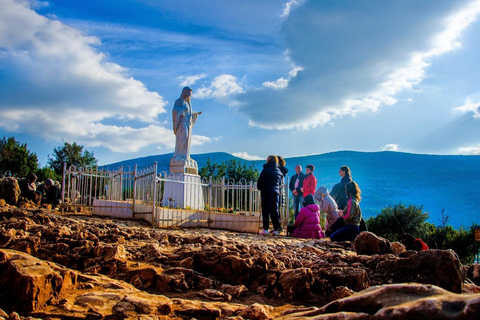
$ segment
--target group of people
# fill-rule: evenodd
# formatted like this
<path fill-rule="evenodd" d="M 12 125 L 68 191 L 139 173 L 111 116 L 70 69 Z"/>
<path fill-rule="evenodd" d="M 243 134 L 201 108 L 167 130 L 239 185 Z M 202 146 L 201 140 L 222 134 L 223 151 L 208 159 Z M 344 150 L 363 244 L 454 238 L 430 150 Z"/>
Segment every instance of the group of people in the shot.
<path fill-rule="evenodd" d="M 362 216 L 362 212 L 360 207 L 361 191 L 356 182 L 352 180 L 351 171 L 347 166 L 340 167 L 339 172 L 341 180 L 338 184 L 334 185 L 330 193 L 326 187 L 320 186 L 317 190 L 317 180 L 314 174 L 315 166 L 310 164 L 306 166 L 305 174 L 302 171 L 302 166 L 298 165 L 294 168 L 296 173 L 290 178 L 289 189 L 292 193 L 295 221 L 293 225 L 288 227 L 287 233 L 295 237 L 320 239 L 328 235 L 334 241 L 353 241 L 359 232 L 366 229 Z M 282 183 L 288 172 L 285 161 L 282 157 L 272 155 L 268 157 L 258 180 L 257 186 L 261 193 L 263 226 L 262 235 L 272 234 L 277 236 L 281 230 L 279 214 L 279 206 L 281 205 Z M 325 213 L 325 231 L 321 227 L 322 213 Z M 273 231 L 268 231 L 270 218 L 273 225 Z"/>
<path fill-rule="evenodd" d="M 52 179 L 46 179 L 44 183 L 37 185 L 37 176 L 33 173 L 31 173 L 27 175 L 27 177 L 18 181 L 21 193 L 21 196 L 38 204 L 49 204 L 53 206 L 51 207 L 56 207 L 60 205 L 62 201 L 60 188 L 55 183 Z"/>

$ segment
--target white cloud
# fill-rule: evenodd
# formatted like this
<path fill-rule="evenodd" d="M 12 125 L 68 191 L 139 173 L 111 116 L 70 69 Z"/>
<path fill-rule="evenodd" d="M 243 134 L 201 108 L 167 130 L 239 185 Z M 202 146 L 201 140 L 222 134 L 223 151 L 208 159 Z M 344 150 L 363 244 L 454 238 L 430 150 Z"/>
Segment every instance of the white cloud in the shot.
<path fill-rule="evenodd" d="M 220 100 L 223 102 L 227 101 L 231 101 L 233 96 L 244 92 L 243 88 L 237 83 L 237 79 L 235 76 L 224 74 L 219 76 L 215 77 L 208 87 L 203 87 L 193 92 L 193 96 L 198 99 L 215 98 Z"/>
<path fill-rule="evenodd" d="M 287 87 L 289 83 L 292 78 L 296 77 L 299 71 L 303 70 L 303 67 L 293 66 L 293 69 L 289 72 L 289 76 L 286 78 L 282 77 L 278 79 L 275 81 L 267 81 L 263 83 L 263 86 L 268 88 L 275 89 L 283 89 Z"/>
<path fill-rule="evenodd" d="M 462 147 L 458 148 L 458 152 L 459 154 L 468 155 L 480 155 L 480 145 L 472 147 Z"/>
<path fill-rule="evenodd" d="M 31 2 L 8 0 L 0 0 L 0 64 L 2 75 L 0 81 L 0 127 L 10 131 L 27 133 L 51 140 L 59 140 L 76 141 L 87 146 L 102 146 L 116 152 L 131 152 L 152 144 L 159 144 L 173 148 L 174 140 L 172 131 L 160 125 L 157 120 L 158 115 L 165 112 L 166 101 L 157 93 L 148 90 L 143 83 L 131 77 L 126 69 L 115 63 L 107 61 L 107 56 L 95 48 L 102 45 L 98 38 L 85 35 L 79 31 L 62 23 L 37 14 L 30 6 L 36 7 L 48 4 L 40 1 Z M 194 136 L 191 144 L 200 144 L 209 141 L 208 137 Z M 118 125 L 106 125 L 114 119 Z"/>
<path fill-rule="evenodd" d="M 264 160 L 264 158 L 257 156 L 248 154 L 247 152 L 236 152 L 231 154 L 233 155 L 233 156 L 247 160 Z"/>
<path fill-rule="evenodd" d="M 284 4 L 282 13 L 281 17 L 283 18 L 287 18 L 289 15 L 292 9 L 293 8 L 302 4 L 306 0 L 291 0 Z"/>
<path fill-rule="evenodd" d="M 181 81 L 179 85 L 180 85 L 180 87 L 190 86 L 194 84 L 198 81 L 205 78 L 207 75 L 204 73 L 197 75 L 186 76 L 182 76 L 178 77 L 178 80 Z"/>
<path fill-rule="evenodd" d="M 472 102 L 471 100 L 467 99 L 466 103 L 462 106 L 454 108 L 454 109 L 463 113 L 473 113 L 473 118 L 479 118 L 480 120 L 480 102 Z"/>
<path fill-rule="evenodd" d="M 398 151 L 399 147 L 398 149 L 398 144 L 387 144 L 381 148 L 381 151 Z"/>
<path fill-rule="evenodd" d="M 347 7 L 338 2 L 325 7 L 324 1 L 289 2 L 285 5 L 282 31 L 286 41 L 288 58 L 293 64 L 303 66 L 303 71 L 294 77 L 281 77 L 277 80 L 264 82 L 262 88 L 252 88 L 236 97 L 239 106 L 238 110 L 248 116 L 250 125 L 274 129 L 307 129 L 322 125 L 337 118 L 365 112 L 375 112 L 381 108 L 396 104 L 398 93 L 416 89 L 424 80 L 427 71 L 434 58 L 461 47 L 463 32 L 477 19 L 480 12 L 480 0 L 473 1 L 443 2 L 421 2 L 397 5 L 392 2 L 383 2 L 374 6 L 362 1 L 356 2 Z M 294 3 L 297 9 L 289 10 Z"/>

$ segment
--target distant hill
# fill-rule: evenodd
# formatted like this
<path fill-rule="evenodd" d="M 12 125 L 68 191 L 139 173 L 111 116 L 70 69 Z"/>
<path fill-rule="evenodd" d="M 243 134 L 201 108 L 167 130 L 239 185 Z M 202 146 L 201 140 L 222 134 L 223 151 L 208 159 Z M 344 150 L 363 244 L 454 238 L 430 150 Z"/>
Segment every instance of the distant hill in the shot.
<path fill-rule="evenodd" d="M 351 168 L 353 178 L 359 185 L 362 190 L 362 197 L 361 206 L 365 217 L 375 216 L 388 205 L 394 205 L 400 203 L 407 204 L 423 205 L 424 211 L 429 212 L 430 217 L 429 221 L 440 226 L 442 209 L 446 215 L 450 216 L 449 224 L 458 229 L 462 226 L 469 227 L 474 223 L 480 224 L 480 195 L 477 183 L 480 179 L 480 156 L 438 155 L 427 155 L 396 152 L 367 152 L 341 151 L 316 155 L 286 158 L 289 176 L 293 175 L 295 164 L 301 164 L 304 169 L 307 164 L 313 164 L 315 168 L 315 175 L 318 181 L 318 186 L 326 186 L 330 191 L 334 184 L 340 181 L 338 171 L 340 166 L 347 165 Z M 108 165 L 109 169 L 122 165 L 126 167 L 137 164 L 139 168 L 151 165 L 157 160 L 159 171 L 168 171 L 169 161 L 173 154 L 169 154 L 133 159 Z M 254 164 L 260 171 L 265 161 L 250 161 L 241 159 L 227 153 L 208 153 L 191 156 L 197 161 L 200 169 L 206 164 L 207 158 L 217 163 L 234 159 Z"/>
<path fill-rule="evenodd" d="M 122 166 L 125 168 L 132 167 L 136 164 L 139 169 L 147 167 L 153 165 L 156 161 L 158 162 L 157 167 L 158 172 L 164 171 L 168 172 L 170 160 L 174 154 L 172 153 L 167 154 L 150 156 L 126 160 L 102 166 L 102 168 L 109 168 L 114 169 Z M 191 155 L 192 158 L 197 162 L 199 169 L 206 165 L 208 158 L 213 162 L 219 163 L 224 162 L 235 159 L 242 161 L 247 162 L 247 161 L 224 152 L 219 152 L 215 153 L 209 153 L 203 154 Z M 248 161 L 250 163 L 252 161 Z"/>

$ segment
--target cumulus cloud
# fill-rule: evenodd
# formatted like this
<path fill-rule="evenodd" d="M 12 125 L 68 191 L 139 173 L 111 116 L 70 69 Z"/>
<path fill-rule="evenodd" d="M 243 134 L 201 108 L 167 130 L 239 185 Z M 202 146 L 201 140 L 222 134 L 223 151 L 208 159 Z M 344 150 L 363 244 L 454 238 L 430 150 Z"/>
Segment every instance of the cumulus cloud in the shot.
<path fill-rule="evenodd" d="M 476 146 L 470 147 L 462 147 L 458 148 L 458 152 L 459 154 L 468 155 L 480 155 L 480 145 Z"/>
<path fill-rule="evenodd" d="M 91 146 L 103 146 L 118 152 L 130 152 L 151 144 L 160 144 L 171 147 L 174 143 L 173 135 L 170 130 L 158 124 L 157 116 L 165 112 L 166 101 L 157 93 L 148 90 L 143 83 L 131 77 L 126 69 L 117 64 L 107 61 L 107 56 L 96 49 L 102 44 L 98 38 L 85 35 L 79 31 L 59 21 L 51 20 L 36 13 L 32 8 L 47 4 L 41 1 L 26 1 L 0 0 L 0 67 L 2 74 L 0 80 L 0 126 L 8 131 L 25 132 L 53 140 L 72 140 Z M 124 124 L 133 121 L 135 125 L 116 126 L 107 124 L 111 119 L 124 120 Z M 205 137 L 193 138 L 193 143 L 202 143 L 209 140 Z"/>
<path fill-rule="evenodd" d="M 182 82 L 180 82 L 180 87 L 190 86 L 194 84 L 198 81 L 205 78 L 207 75 L 204 73 L 197 75 L 186 76 L 182 76 L 178 77 L 178 80 Z"/>
<path fill-rule="evenodd" d="M 375 112 L 381 108 L 395 104 L 399 93 L 414 89 L 421 84 L 434 58 L 461 47 L 462 34 L 477 18 L 480 13 L 480 0 L 473 1 L 458 1 L 397 3 L 393 2 L 372 3 L 361 1 L 352 1 L 347 5 L 342 2 L 333 2 L 327 6 L 322 1 L 289 1 L 285 7 L 282 31 L 285 38 L 289 60 L 304 69 L 294 77 L 282 77 L 273 81 L 266 81 L 261 88 L 251 88 L 236 96 L 239 106 L 238 110 L 248 116 L 250 125 L 274 129 L 306 129 L 322 125 L 340 117 L 355 115 L 362 112 Z"/>
<path fill-rule="evenodd" d="M 298 66 L 293 66 L 293 68 L 289 73 L 288 77 L 287 78 L 281 77 L 275 81 L 267 81 L 263 83 L 263 86 L 274 89 L 283 89 L 287 87 L 291 79 L 297 76 L 298 72 L 303 70 L 303 68 Z"/>
<path fill-rule="evenodd" d="M 240 94 L 244 92 L 243 88 L 237 83 L 237 79 L 235 76 L 224 74 L 214 78 L 214 79 L 208 86 L 204 86 L 193 92 L 194 97 L 199 99 L 214 98 L 227 103 L 231 102 L 231 100 L 236 94 Z"/>
<path fill-rule="evenodd" d="M 264 160 L 264 158 L 255 155 L 251 155 L 246 152 L 236 152 L 231 154 L 233 155 L 233 156 L 247 160 Z"/>
<path fill-rule="evenodd" d="M 480 102 L 474 102 L 468 99 L 464 105 L 459 107 L 454 108 L 454 109 L 463 113 L 473 113 L 473 118 L 477 118 L 480 119 Z"/>
<path fill-rule="evenodd" d="M 398 151 L 398 144 L 387 144 L 380 149 L 383 151 Z"/>

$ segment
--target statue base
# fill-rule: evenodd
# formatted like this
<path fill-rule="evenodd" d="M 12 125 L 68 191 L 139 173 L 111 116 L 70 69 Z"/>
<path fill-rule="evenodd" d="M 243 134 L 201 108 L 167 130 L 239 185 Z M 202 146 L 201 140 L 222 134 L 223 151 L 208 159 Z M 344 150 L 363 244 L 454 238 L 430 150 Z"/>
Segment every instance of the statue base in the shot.
<path fill-rule="evenodd" d="M 204 210 L 204 205 L 203 192 L 201 184 L 201 177 L 198 175 L 180 173 L 170 174 L 164 184 L 163 199 L 163 205 L 167 207 L 185 209 L 191 209 Z"/>
<path fill-rule="evenodd" d="M 197 209 L 204 210 L 204 205 L 203 192 L 201 184 L 201 178 L 198 174 L 198 166 L 195 160 L 190 158 L 186 159 L 178 158 L 173 157 L 170 161 L 170 173 L 167 180 L 164 185 L 163 200 L 164 206 L 187 209 Z"/>
<path fill-rule="evenodd" d="M 172 158 L 170 161 L 169 173 L 177 173 L 198 175 L 198 166 L 196 162 L 196 161 L 191 158 L 186 159 L 178 158 Z"/>

